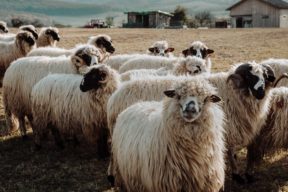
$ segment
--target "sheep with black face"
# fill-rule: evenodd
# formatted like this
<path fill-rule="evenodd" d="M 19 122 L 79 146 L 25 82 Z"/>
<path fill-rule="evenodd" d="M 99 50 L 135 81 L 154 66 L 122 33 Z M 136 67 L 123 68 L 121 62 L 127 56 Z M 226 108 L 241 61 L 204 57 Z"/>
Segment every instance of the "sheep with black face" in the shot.
<path fill-rule="evenodd" d="M 50 46 L 55 47 L 58 41 L 60 41 L 60 39 L 59 30 L 57 28 L 53 27 L 44 27 L 42 28 L 41 28 L 37 42 L 37 47 L 41 47 Z"/>
<path fill-rule="evenodd" d="M 6 22 L 2 21 L 0 21 L 0 34 L 4 33 L 8 33 L 9 32 Z"/>
<path fill-rule="evenodd" d="M 83 135 L 88 142 L 96 145 L 96 149 L 100 157 L 106 156 L 108 153 L 107 142 L 107 124 L 106 107 L 107 101 L 110 96 L 117 88 L 120 83 L 119 76 L 117 72 L 108 66 L 102 65 L 97 65 L 90 68 L 84 76 L 75 74 L 51 74 L 40 80 L 34 87 L 31 93 L 33 118 L 33 131 L 35 135 L 35 143 L 37 148 L 41 147 L 42 137 L 47 131 L 51 130 L 55 137 L 56 143 L 61 146 L 63 144 L 60 138 L 62 136 L 74 136 Z"/>
<path fill-rule="evenodd" d="M 15 41 L 5 42 L 0 42 L 0 74 L 1 82 L 2 84 L 2 79 L 6 70 L 10 65 L 10 63 L 19 58 L 24 57 L 26 56 L 28 52 L 34 48 L 35 48 L 35 39 L 32 35 L 31 33 L 22 31 L 24 32 L 20 32 L 16 35 L 16 39 Z"/>
<path fill-rule="evenodd" d="M 227 146 L 228 150 L 228 156 L 231 166 L 233 178 L 239 182 L 243 183 L 245 181 L 240 175 L 237 165 L 235 155 L 237 151 L 247 146 L 254 138 L 259 131 L 266 118 L 269 108 L 269 93 L 275 79 L 274 72 L 269 66 L 256 64 L 257 63 L 247 63 L 234 66 L 232 69 L 225 73 L 221 73 L 211 74 L 208 78 L 211 83 L 216 87 L 220 96 L 223 100 L 222 106 L 227 118 L 227 121 L 225 125 Z"/>
<path fill-rule="evenodd" d="M 210 55 L 215 52 L 214 51 L 214 50 L 208 48 L 203 42 L 199 41 L 195 41 L 191 43 L 190 47 L 182 51 L 182 55 L 183 53 L 184 57 L 186 57 L 190 55 L 191 56 L 195 56 L 206 60 L 209 71 L 210 72 L 212 67 L 212 63 L 210 59 Z"/>
<path fill-rule="evenodd" d="M 115 181 L 116 187 L 120 187 L 126 191 L 201 191 L 218 192 L 223 185 L 225 172 L 224 153 L 225 148 L 223 122 L 224 124 L 224 114 L 221 108 L 217 103 L 221 100 L 216 94 L 215 88 L 210 85 L 205 79 L 197 78 L 176 82 L 172 89 L 163 92 L 167 97 L 161 102 L 141 102 L 131 106 L 121 113 L 118 118 L 116 124 L 112 137 L 112 152 L 114 164 Z"/>
<path fill-rule="evenodd" d="M 24 26 L 20 26 L 19 29 L 20 33 L 22 31 L 26 31 L 31 33 L 35 39 L 36 40 L 38 39 L 38 35 L 37 30 L 33 25 L 22 25 Z M 10 33 L 12 34 L 8 33 L 10 34 L 1 35 L 0 37 L 0 41 L 6 41 L 4 42 L 14 41 L 16 38 L 16 34 Z"/>
<path fill-rule="evenodd" d="M 89 66 L 98 64 L 98 60 L 101 54 L 98 49 L 91 45 L 83 45 L 78 47 L 72 55 L 68 57 L 64 56 L 58 57 L 28 57 L 19 59 L 11 64 L 11 65 L 6 72 L 3 82 L 3 99 L 5 111 L 8 133 L 12 130 L 16 128 L 16 122 L 11 120 L 13 115 L 19 123 L 19 128 L 23 137 L 26 135 L 26 131 L 24 119 L 26 115 L 31 122 L 32 116 L 30 94 L 33 87 L 38 81 L 47 75 L 51 73 L 73 73 L 71 74 L 85 73 Z"/>
<path fill-rule="evenodd" d="M 112 40 L 110 36 L 103 34 L 99 34 L 101 35 L 93 36 L 89 37 L 88 42 L 86 43 L 93 45 L 101 50 L 103 54 L 107 53 L 107 52 L 111 54 L 113 54 L 115 51 L 115 49 L 112 43 Z"/>

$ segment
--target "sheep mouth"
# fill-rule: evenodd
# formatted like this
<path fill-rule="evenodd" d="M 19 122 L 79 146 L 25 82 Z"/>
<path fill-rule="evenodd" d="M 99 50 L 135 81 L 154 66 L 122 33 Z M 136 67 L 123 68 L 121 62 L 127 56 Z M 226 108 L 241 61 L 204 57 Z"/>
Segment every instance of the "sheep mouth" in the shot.
<path fill-rule="evenodd" d="M 108 47 L 106 48 L 107 52 L 111 53 L 111 54 L 115 52 L 115 48 L 111 46 L 112 47 Z"/>
<path fill-rule="evenodd" d="M 190 123 L 194 121 L 199 118 L 200 114 L 201 113 L 195 112 L 197 113 L 182 112 L 182 116 L 185 121 L 189 123 Z"/>
<path fill-rule="evenodd" d="M 260 89 L 256 90 L 252 89 L 251 92 L 254 97 L 259 100 L 262 100 L 265 96 L 265 90 L 264 89 Z"/>

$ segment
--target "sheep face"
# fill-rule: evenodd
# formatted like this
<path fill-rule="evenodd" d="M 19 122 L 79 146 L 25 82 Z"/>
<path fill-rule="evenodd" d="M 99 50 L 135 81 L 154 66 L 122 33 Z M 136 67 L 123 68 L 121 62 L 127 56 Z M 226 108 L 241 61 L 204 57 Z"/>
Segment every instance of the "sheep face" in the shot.
<path fill-rule="evenodd" d="M 57 31 L 52 28 L 48 28 L 47 30 L 46 28 L 45 35 L 46 35 L 53 39 L 55 41 L 60 41 L 60 36 Z"/>
<path fill-rule="evenodd" d="M 36 40 L 38 39 L 38 35 L 37 30 L 34 26 L 30 25 L 25 25 L 23 26 L 22 26 L 18 29 L 22 29 L 21 30 L 30 32 L 32 34 Z"/>
<path fill-rule="evenodd" d="M 86 72 L 87 67 L 90 66 L 98 64 L 101 59 L 102 59 L 102 55 L 98 49 L 93 46 L 89 45 L 84 45 L 86 46 L 82 46 L 76 50 L 76 51 L 71 57 L 71 61 L 77 68 L 80 72 L 81 73 Z"/>
<path fill-rule="evenodd" d="M 266 66 L 257 65 L 256 63 L 250 63 L 246 64 L 243 64 L 237 67 L 234 73 L 229 76 L 227 80 L 228 81 L 232 80 L 235 88 L 240 90 L 243 91 L 244 95 L 248 96 L 253 95 L 256 99 L 260 100 L 264 98 L 266 94 L 265 93 L 271 86 L 275 80 L 275 76 L 273 71 L 270 67 Z"/>
<path fill-rule="evenodd" d="M 177 85 L 175 89 L 165 91 L 164 94 L 168 97 L 173 98 L 175 103 L 176 108 L 178 107 L 179 109 L 181 118 L 183 118 L 185 122 L 191 123 L 198 119 L 204 111 L 206 111 L 209 102 L 211 102 L 215 103 L 221 101 L 219 97 L 214 94 L 214 88 L 213 88 L 209 85 L 210 86 L 205 86 L 205 85 L 202 87 L 197 87 L 202 85 L 201 84 L 197 79 L 196 83 L 192 82 L 184 83 L 178 87 Z"/>
<path fill-rule="evenodd" d="M 168 43 L 165 41 L 158 41 L 156 42 L 148 49 L 151 55 L 152 54 L 156 56 L 168 56 L 167 54 L 174 51 L 174 48 L 170 47 L 168 47 Z"/>
<path fill-rule="evenodd" d="M 214 50 L 207 48 L 206 45 L 199 41 L 196 41 L 192 43 L 191 47 L 182 51 L 182 55 L 183 53 L 184 57 L 186 57 L 190 55 L 190 56 L 194 56 L 205 59 L 206 58 L 211 54 L 214 53 Z"/>
<path fill-rule="evenodd" d="M 98 66 L 100 67 L 92 67 L 84 76 L 82 80 L 80 85 L 80 89 L 82 92 L 86 92 L 90 90 L 96 90 L 100 88 L 104 85 L 105 85 L 108 79 L 109 73 L 109 71 L 107 67 L 103 65 Z"/>
<path fill-rule="evenodd" d="M 2 22 L 0 22 L 0 33 L 8 33 L 9 31 L 6 25 L 6 23 Z"/>
<path fill-rule="evenodd" d="M 36 41 L 31 33 L 27 32 L 19 32 L 16 36 L 16 45 L 20 48 L 24 55 L 26 55 L 36 43 Z"/>
<path fill-rule="evenodd" d="M 190 76 L 191 75 L 195 75 L 203 73 L 203 72 L 207 72 L 205 62 L 206 64 L 205 60 L 194 56 L 193 57 L 189 56 L 188 57 L 181 61 L 186 68 Z"/>
<path fill-rule="evenodd" d="M 112 41 L 110 37 L 106 35 L 98 35 L 100 36 L 92 37 L 90 38 L 90 42 L 91 41 L 95 40 L 94 41 L 92 44 L 93 44 L 97 47 L 106 52 L 112 53 L 111 54 L 115 52 L 115 49 L 112 43 Z"/>

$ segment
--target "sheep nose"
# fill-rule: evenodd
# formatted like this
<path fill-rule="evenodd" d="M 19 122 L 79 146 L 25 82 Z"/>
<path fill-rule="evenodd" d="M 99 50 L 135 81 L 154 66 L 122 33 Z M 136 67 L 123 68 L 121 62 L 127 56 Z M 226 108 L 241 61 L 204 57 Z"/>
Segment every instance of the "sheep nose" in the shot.
<path fill-rule="evenodd" d="M 196 110 L 195 106 L 192 107 L 187 107 L 184 111 L 184 112 L 195 113 L 198 111 Z"/>

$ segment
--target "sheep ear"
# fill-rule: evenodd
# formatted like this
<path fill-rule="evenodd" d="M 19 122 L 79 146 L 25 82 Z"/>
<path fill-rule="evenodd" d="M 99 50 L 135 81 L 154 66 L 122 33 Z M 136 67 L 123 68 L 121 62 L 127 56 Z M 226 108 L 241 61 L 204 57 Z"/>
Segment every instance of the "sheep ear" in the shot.
<path fill-rule="evenodd" d="M 222 100 L 219 96 L 215 95 L 211 95 L 211 96 L 206 97 L 204 101 L 204 102 L 208 102 L 209 101 L 213 103 L 216 103 L 221 101 Z"/>
<path fill-rule="evenodd" d="M 170 47 L 164 51 L 167 53 L 168 52 L 173 52 L 175 49 L 171 47 Z"/>
<path fill-rule="evenodd" d="M 80 67 L 84 65 L 83 60 L 79 57 L 74 55 L 74 56 L 71 57 L 71 60 L 73 64 L 77 67 Z"/>
<path fill-rule="evenodd" d="M 231 74 L 227 79 L 227 83 L 231 80 L 237 89 L 238 88 L 243 88 L 244 86 L 244 79 L 238 74 Z"/>
<path fill-rule="evenodd" d="M 187 57 L 189 53 L 189 49 L 186 49 L 182 51 L 182 54 L 185 56 L 183 57 Z"/>
<path fill-rule="evenodd" d="M 164 94 L 168 97 L 172 98 L 176 95 L 176 91 L 174 90 L 167 90 L 163 92 L 165 93 Z"/>
<path fill-rule="evenodd" d="M 207 51 L 207 55 L 214 53 L 214 50 L 210 49 L 207 49 L 206 53 Z"/>
<path fill-rule="evenodd" d="M 154 53 L 155 49 L 154 47 L 150 47 L 148 50 L 153 53 Z"/>

